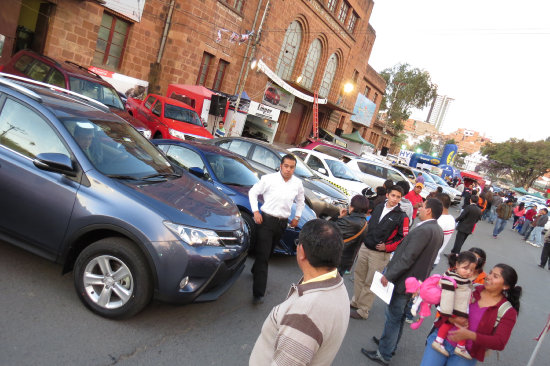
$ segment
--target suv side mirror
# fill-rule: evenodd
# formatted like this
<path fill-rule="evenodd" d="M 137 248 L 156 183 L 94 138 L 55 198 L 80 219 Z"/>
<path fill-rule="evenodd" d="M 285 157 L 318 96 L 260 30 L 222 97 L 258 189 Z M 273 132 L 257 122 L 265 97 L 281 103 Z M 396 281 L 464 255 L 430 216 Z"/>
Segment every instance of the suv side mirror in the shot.
<path fill-rule="evenodd" d="M 202 168 L 196 167 L 190 167 L 189 170 L 190 173 L 200 178 L 204 178 L 205 174 L 205 173 Z"/>
<path fill-rule="evenodd" d="M 327 175 L 327 173 L 326 169 L 322 168 L 318 168 L 317 171 L 322 174 L 325 175 Z"/>
<path fill-rule="evenodd" d="M 75 177 L 77 174 L 73 167 L 73 163 L 69 157 L 63 154 L 59 153 L 42 153 L 37 155 L 33 162 L 34 165 L 41 170 L 50 171 L 67 175 L 73 177 Z"/>

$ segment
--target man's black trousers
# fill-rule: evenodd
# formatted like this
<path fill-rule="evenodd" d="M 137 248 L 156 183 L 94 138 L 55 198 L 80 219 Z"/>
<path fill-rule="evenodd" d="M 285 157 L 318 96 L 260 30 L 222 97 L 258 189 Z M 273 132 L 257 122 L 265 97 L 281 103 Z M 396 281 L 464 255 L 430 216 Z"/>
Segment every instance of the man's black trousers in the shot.
<path fill-rule="evenodd" d="M 253 278 L 253 297 L 262 297 L 265 295 L 268 272 L 268 261 L 275 247 L 279 242 L 287 226 L 288 219 L 282 219 L 263 213 L 262 214 L 263 221 L 261 225 L 256 225 L 257 232 L 255 250 L 255 261 L 252 268 Z"/>
<path fill-rule="evenodd" d="M 450 253 L 459 254 L 464 243 L 466 239 L 470 234 L 459 231 L 457 231 L 455 240 L 454 245 Z"/>

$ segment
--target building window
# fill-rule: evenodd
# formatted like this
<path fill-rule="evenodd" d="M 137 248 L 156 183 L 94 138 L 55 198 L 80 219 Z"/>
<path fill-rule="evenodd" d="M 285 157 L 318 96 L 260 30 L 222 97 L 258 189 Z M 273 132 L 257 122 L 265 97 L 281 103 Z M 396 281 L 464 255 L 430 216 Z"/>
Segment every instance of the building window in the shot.
<path fill-rule="evenodd" d="M 319 96 L 323 98 L 327 97 L 330 91 L 335 74 L 338 67 L 338 60 L 336 54 L 332 54 L 329 58 L 326 65 L 324 73 L 319 90 Z"/>
<path fill-rule="evenodd" d="M 327 6 L 330 12 L 334 13 L 335 9 L 336 9 L 337 1 L 338 0 L 328 0 L 328 2 Z"/>
<path fill-rule="evenodd" d="M 298 53 L 302 37 L 302 30 L 300 25 L 297 21 L 293 21 L 287 29 L 277 63 L 276 74 L 280 77 L 287 80 L 291 78 L 295 63 Z"/>
<path fill-rule="evenodd" d="M 378 97 L 378 93 L 375 92 L 374 94 L 373 101 L 375 103 L 377 103 Z"/>
<path fill-rule="evenodd" d="M 316 38 L 311 44 L 308 51 L 305 62 L 303 67 L 301 77 L 302 75 L 301 85 L 307 88 L 311 88 L 316 72 L 320 58 L 321 54 L 322 48 L 321 42 Z"/>
<path fill-rule="evenodd" d="M 359 72 L 356 70 L 355 69 L 352 77 L 352 80 L 355 85 L 357 83 L 358 75 L 359 77 Z"/>
<path fill-rule="evenodd" d="M 348 31 L 353 34 L 357 21 L 358 17 L 356 13 L 354 12 L 352 12 L 348 25 Z"/>
<path fill-rule="evenodd" d="M 364 95 L 368 98 L 368 96 L 370 92 L 371 89 L 368 85 L 366 86 L 365 87 Z"/>
<path fill-rule="evenodd" d="M 238 12 L 241 12 L 243 5 L 244 0 L 220 0 L 224 3 L 233 8 Z"/>
<path fill-rule="evenodd" d="M 213 89 L 216 90 L 220 90 L 222 84 L 226 69 L 229 63 L 223 60 L 219 60 L 218 67 L 213 85 Z"/>
<path fill-rule="evenodd" d="M 345 23 L 345 22 L 349 8 L 350 8 L 349 4 L 345 1 L 343 1 L 341 5 L 340 10 L 338 16 L 338 18 L 341 23 Z"/>
<path fill-rule="evenodd" d="M 204 51 L 203 56 L 196 84 L 204 86 L 205 82 L 207 78 L 210 64 L 213 58 L 213 56 L 205 52 Z"/>
<path fill-rule="evenodd" d="M 96 43 L 96 47 L 93 59 L 93 64 L 104 66 L 111 69 L 116 69 L 120 67 L 121 62 L 130 26 L 130 23 L 104 12 L 98 34 L 98 38 Z"/>

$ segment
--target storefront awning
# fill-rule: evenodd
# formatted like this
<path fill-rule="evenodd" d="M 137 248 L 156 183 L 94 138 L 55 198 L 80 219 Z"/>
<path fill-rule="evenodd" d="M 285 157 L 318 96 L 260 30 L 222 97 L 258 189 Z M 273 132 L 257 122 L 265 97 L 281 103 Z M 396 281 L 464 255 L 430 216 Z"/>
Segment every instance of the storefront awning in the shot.
<path fill-rule="evenodd" d="M 373 144 L 367 141 L 360 135 L 359 131 L 356 131 L 350 134 L 343 134 L 339 137 L 341 137 L 350 141 L 356 142 L 370 147 L 375 147 Z"/>
<path fill-rule="evenodd" d="M 335 110 L 349 114 L 353 114 L 353 112 L 329 101 L 328 102 L 328 98 L 326 104 L 319 104 L 319 108 L 322 109 L 326 109 Z M 302 93 L 312 97 L 314 96 L 312 92 L 299 84 L 293 81 L 285 81 L 294 88 L 298 90 Z"/>

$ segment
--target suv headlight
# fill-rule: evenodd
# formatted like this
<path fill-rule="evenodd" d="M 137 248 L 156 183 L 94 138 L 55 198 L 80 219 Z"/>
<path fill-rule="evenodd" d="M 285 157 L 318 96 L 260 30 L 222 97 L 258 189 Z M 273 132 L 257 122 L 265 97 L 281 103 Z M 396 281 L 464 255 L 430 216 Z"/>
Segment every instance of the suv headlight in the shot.
<path fill-rule="evenodd" d="M 169 221 L 164 221 L 163 224 L 171 231 L 181 239 L 190 245 L 195 246 L 207 245 L 212 246 L 223 246 L 219 237 L 214 231 L 181 225 L 182 224 L 176 224 Z"/>
<path fill-rule="evenodd" d="M 148 139 L 152 138 L 151 137 L 151 131 L 147 129 L 148 130 L 144 130 L 143 132 L 143 136 Z"/>
<path fill-rule="evenodd" d="M 184 133 L 173 129 L 169 129 L 169 134 L 172 136 L 182 140 L 187 140 L 185 139 L 185 135 Z"/>

